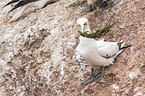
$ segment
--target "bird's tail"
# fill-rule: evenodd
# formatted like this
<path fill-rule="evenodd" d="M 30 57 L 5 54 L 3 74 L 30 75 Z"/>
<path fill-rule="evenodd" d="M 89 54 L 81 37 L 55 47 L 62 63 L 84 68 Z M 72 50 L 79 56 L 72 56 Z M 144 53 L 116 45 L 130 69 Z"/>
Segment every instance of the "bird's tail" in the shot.
<path fill-rule="evenodd" d="M 20 0 L 13 0 L 7 3 L 7 4 L 3 6 L 3 8 L 13 3 L 15 3 L 19 1 Z"/>
<path fill-rule="evenodd" d="M 25 10 L 26 6 L 22 6 L 17 12 L 9 21 L 9 23 L 14 21 L 18 19 L 24 10 Z"/>
<path fill-rule="evenodd" d="M 126 44 L 122 42 L 124 41 L 122 39 L 117 45 L 119 46 L 119 50 L 123 50 L 127 48 L 133 46 L 131 45 L 123 46 Z"/>
<path fill-rule="evenodd" d="M 122 39 L 118 44 L 117 42 L 117 44 L 119 48 L 120 51 L 123 46 L 124 46 L 125 42 L 124 44 Z"/>
<path fill-rule="evenodd" d="M 114 57 L 118 56 L 120 54 L 127 48 L 133 46 L 131 45 L 123 46 L 126 44 L 122 42 L 124 41 L 122 40 L 117 44 L 119 47 L 119 51 Z"/>
<path fill-rule="evenodd" d="M 120 50 L 125 49 L 132 46 L 133 45 L 128 45 L 126 46 L 125 46 L 119 49 L 122 49 Z"/>

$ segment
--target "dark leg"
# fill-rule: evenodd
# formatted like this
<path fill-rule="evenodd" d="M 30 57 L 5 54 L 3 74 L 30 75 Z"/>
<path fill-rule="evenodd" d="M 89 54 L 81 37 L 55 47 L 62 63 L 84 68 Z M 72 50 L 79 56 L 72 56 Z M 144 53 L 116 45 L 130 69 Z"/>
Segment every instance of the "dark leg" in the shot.
<path fill-rule="evenodd" d="M 86 12 L 91 12 L 97 9 L 95 8 L 97 7 L 90 5 L 88 6 L 90 7 L 83 11 Z"/>
<path fill-rule="evenodd" d="M 94 76 L 93 82 L 94 81 L 98 81 L 102 80 L 103 77 L 105 72 L 105 66 L 103 66 L 103 68 L 102 72 L 101 72 Z"/>
<path fill-rule="evenodd" d="M 91 68 L 91 76 L 85 81 L 81 83 L 83 84 L 87 84 L 93 82 L 94 76 L 94 72 L 93 74 L 94 68 Z"/>
<path fill-rule="evenodd" d="M 87 84 L 91 83 L 95 81 L 99 81 L 103 78 L 105 71 L 105 66 L 103 66 L 103 68 L 102 72 L 101 72 L 96 75 L 94 75 L 93 70 L 94 72 L 94 68 L 91 68 L 92 72 L 91 71 L 91 76 L 85 81 L 81 83 L 83 84 Z"/>

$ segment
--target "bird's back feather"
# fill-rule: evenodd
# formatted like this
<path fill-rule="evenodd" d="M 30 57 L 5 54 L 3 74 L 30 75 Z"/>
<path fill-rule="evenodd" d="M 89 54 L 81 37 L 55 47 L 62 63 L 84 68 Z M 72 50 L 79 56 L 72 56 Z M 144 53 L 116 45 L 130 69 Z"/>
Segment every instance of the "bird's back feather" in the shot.
<path fill-rule="evenodd" d="M 23 6 L 29 3 L 39 1 L 37 0 L 21 0 L 8 12 L 10 12 L 18 8 L 19 7 Z"/>
<path fill-rule="evenodd" d="M 99 54 L 104 57 L 107 58 L 111 57 L 118 53 L 119 49 L 119 48 L 116 42 L 98 42 L 100 41 L 97 42 L 98 52 Z"/>
<path fill-rule="evenodd" d="M 91 67 L 102 66 L 110 66 L 108 65 L 113 64 L 114 60 L 118 54 L 119 55 L 122 51 L 123 52 L 124 49 L 119 50 L 119 46 L 117 44 L 119 43 L 113 42 L 106 42 L 103 40 L 99 40 L 97 41 L 93 39 L 88 38 L 81 36 L 80 37 L 80 42 L 76 49 L 77 52 L 88 62 Z"/>
<path fill-rule="evenodd" d="M 13 0 L 9 2 L 5 5 L 3 6 L 5 7 L 11 4 L 18 2 L 20 0 Z"/>

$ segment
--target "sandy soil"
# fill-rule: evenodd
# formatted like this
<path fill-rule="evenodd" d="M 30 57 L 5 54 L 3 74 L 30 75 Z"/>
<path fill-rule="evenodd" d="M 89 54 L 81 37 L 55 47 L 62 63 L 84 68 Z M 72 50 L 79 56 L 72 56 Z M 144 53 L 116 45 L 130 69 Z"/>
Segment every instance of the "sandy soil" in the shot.
<path fill-rule="evenodd" d="M 78 2 L 72 6 L 67 6 L 74 2 L 73 0 L 61 0 L 54 4 L 48 5 L 46 8 L 38 10 L 33 10 L 36 8 L 29 8 L 22 13 L 21 17 L 16 21 L 11 23 L 7 23 L 17 10 L 10 13 L 7 13 L 12 6 L 1 8 L 10 0 L 0 0 L 0 66 L 0 95 L 3 96 L 70 96 L 141 96 L 145 95 L 145 49 L 145 7 L 144 0 L 115 0 L 109 1 L 109 5 L 105 8 L 99 8 L 98 6 L 96 11 L 88 13 L 83 12 L 88 6 L 86 1 L 84 2 Z M 105 27 L 105 24 L 114 13 L 116 13 L 112 21 L 118 21 L 118 23 L 111 28 L 111 29 L 103 38 L 109 41 L 119 41 L 123 39 L 126 44 L 131 44 L 132 46 L 124 51 L 121 55 L 118 56 L 114 64 L 106 68 L 104 78 L 98 82 L 94 82 L 90 84 L 86 85 L 80 83 L 85 80 L 89 77 L 91 71 L 89 66 L 79 54 L 75 50 L 76 47 L 79 41 L 78 39 L 79 35 L 78 31 L 79 29 L 76 24 L 76 20 L 81 17 L 85 17 L 89 19 L 92 31 Z M 97 73 L 101 68 L 98 67 Z"/>

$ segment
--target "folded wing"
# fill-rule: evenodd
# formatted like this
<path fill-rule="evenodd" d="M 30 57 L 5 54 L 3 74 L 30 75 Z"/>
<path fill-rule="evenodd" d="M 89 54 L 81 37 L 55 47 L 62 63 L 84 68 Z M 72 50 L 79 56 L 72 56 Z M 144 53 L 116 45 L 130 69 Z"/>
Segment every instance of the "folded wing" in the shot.
<path fill-rule="evenodd" d="M 99 55 L 105 58 L 110 58 L 116 55 L 119 51 L 119 47 L 116 42 L 108 42 L 100 41 L 102 42 L 97 42 L 98 51 Z"/>
<path fill-rule="evenodd" d="M 13 0 L 11 1 L 7 4 L 5 6 L 9 5 L 13 3 L 18 2 L 9 12 L 10 12 L 18 8 L 19 7 L 20 7 L 32 2 L 39 1 L 37 0 Z"/>
<path fill-rule="evenodd" d="M 13 0 L 9 2 L 3 7 L 5 7 L 13 3 L 15 3 L 19 1 L 20 0 Z"/>

